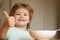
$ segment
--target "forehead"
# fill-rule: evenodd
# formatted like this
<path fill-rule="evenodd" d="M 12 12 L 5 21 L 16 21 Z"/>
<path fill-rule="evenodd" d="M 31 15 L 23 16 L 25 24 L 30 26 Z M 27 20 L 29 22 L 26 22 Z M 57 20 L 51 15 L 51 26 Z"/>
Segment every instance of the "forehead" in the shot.
<path fill-rule="evenodd" d="M 29 12 L 28 9 L 24 8 L 19 8 L 15 11 L 18 12 Z"/>

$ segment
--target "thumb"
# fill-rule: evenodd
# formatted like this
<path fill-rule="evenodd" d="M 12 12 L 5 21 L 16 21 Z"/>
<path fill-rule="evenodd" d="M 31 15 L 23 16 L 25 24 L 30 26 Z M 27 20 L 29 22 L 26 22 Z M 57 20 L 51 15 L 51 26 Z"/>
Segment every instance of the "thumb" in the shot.
<path fill-rule="evenodd" d="M 9 16 L 7 12 L 5 11 L 2 12 L 5 14 L 6 18 L 9 18 Z"/>

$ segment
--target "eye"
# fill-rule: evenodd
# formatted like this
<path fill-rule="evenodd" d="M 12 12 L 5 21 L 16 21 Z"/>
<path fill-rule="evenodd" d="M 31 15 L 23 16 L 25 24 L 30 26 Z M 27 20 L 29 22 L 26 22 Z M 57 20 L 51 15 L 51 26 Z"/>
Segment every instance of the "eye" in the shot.
<path fill-rule="evenodd" d="M 24 14 L 24 16 L 27 16 L 27 14 Z"/>
<path fill-rule="evenodd" d="M 21 14 L 17 12 L 14 14 L 19 15 Z"/>
<path fill-rule="evenodd" d="M 19 15 L 21 14 L 17 14 L 15 15 Z"/>

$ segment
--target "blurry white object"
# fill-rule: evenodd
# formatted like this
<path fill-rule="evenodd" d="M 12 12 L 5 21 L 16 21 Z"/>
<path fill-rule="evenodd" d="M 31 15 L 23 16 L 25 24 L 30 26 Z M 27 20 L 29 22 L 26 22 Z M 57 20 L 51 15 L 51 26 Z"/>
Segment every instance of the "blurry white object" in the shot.
<path fill-rule="evenodd" d="M 39 35 L 40 35 L 40 38 L 43 39 L 44 38 L 45 39 L 49 39 L 55 36 L 56 32 L 55 30 L 40 30 L 38 31 L 32 31 L 34 32 Z"/>
<path fill-rule="evenodd" d="M 60 29 L 56 29 L 58 30 L 33 30 L 34 33 L 38 35 L 39 35 L 40 39 L 45 39 L 43 40 L 47 39 L 45 40 L 53 38 L 56 34 L 56 32 L 60 30 Z"/>

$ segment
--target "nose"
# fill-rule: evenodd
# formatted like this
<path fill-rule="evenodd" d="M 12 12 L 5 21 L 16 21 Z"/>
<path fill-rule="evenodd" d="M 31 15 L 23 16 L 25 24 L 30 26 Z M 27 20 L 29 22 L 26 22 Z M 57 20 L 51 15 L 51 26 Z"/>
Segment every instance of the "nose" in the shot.
<path fill-rule="evenodd" d="M 20 18 L 23 18 L 25 16 L 21 15 L 20 14 Z"/>

